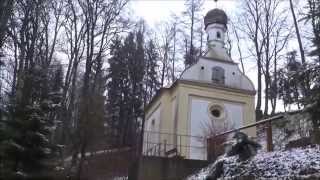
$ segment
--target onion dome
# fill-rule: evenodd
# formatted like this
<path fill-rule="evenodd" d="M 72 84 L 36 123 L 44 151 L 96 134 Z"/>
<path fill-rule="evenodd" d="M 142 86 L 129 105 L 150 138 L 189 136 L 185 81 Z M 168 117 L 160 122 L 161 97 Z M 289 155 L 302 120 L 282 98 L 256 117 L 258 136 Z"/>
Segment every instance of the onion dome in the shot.
<path fill-rule="evenodd" d="M 226 14 L 223 10 L 215 8 L 215 9 L 210 10 L 206 15 L 204 18 L 205 29 L 208 25 L 215 23 L 222 24 L 226 26 L 228 21 L 228 18 Z"/>

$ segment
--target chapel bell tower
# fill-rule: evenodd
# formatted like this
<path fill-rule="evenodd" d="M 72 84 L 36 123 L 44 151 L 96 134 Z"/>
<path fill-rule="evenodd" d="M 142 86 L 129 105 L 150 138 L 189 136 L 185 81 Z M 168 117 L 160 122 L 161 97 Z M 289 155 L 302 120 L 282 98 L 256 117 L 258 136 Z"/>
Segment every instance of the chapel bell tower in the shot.
<path fill-rule="evenodd" d="M 227 29 L 227 24 L 228 20 L 227 16 L 223 10 L 219 9 L 213 9 L 208 12 L 204 18 L 205 28 L 205 30 L 207 34 L 208 48 L 214 48 L 216 47 L 223 48 L 225 44 L 224 42 L 225 40 L 225 36 Z"/>
<path fill-rule="evenodd" d="M 175 82 L 169 86 L 161 88 L 157 94 L 148 105 L 145 110 L 145 129 L 144 154 L 155 151 L 161 156 L 165 156 L 167 152 L 175 152 L 179 155 L 187 159 L 207 159 L 207 150 L 205 142 L 199 140 L 207 137 L 208 129 L 213 129 L 215 133 L 244 126 L 255 122 L 255 88 L 251 80 L 239 69 L 238 64 L 232 60 L 225 47 L 225 38 L 227 30 L 228 17 L 224 11 L 220 9 L 212 9 L 205 15 L 204 20 L 205 30 L 207 34 L 207 48 L 206 53 L 198 58 L 197 62 L 186 68 Z M 249 136 L 255 136 L 257 130 L 254 127 L 246 132 Z"/>

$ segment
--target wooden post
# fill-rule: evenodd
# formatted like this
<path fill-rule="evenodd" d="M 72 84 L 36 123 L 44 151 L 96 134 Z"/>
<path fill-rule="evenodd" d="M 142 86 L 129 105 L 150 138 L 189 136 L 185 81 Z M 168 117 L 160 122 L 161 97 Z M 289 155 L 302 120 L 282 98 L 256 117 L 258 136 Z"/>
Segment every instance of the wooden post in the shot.
<path fill-rule="evenodd" d="M 212 143 L 213 141 L 212 145 L 213 143 L 213 149 L 212 147 L 213 155 L 213 160 L 216 160 L 216 139 L 218 138 L 215 137 L 211 140 L 213 140 Z"/>
<path fill-rule="evenodd" d="M 167 151 L 166 150 L 167 142 L 168 141 L 164 140 L 164 152 L 165 156 Z"/>
<path fill-rule="evenodd" d="M 267 121 L 267 127 L 266 131 L 267 137 L 267 151 L 269 152 L 273 151 L 273 146 L 272 131 L 272 125 L 270 120 L 268 123 Z"/>
<path fill-rule="evenodd" d="M 209 160 L 208 155 L 208 139 L 204 137 L 203 138 L 204 145 L 203 149 L 205 153 L 203 153 L 204 155 L 204 160 Z"/>
<path fill-rule="evenodd" d="M 161 154 L 161 143 L 159 143 L 158 146 L 158 155 L 160 158 Z"/>
<path fill-rule="evenodd" d="M 210 160 L 210 152 L 211 154 L 210 147 L 210 138 L 208 138 L 206 139 L 207 143 L 207 148 L 206 146 L 207 150 L 207 160 Z"/>
<path fill-rule="evenodd" d="M 211 161 L 215 160 L 216 156 L 216 144 L 215 139 L 216 141 L 216 137 L 209 137 L 207 140 L 207 160 Z"/>
<path fill-rule="evenodd" d="M 150 133 L 146 132 L 147 137 L 146 140 L 146 156 L 148 156 L 149 146 L 148 137 L 149 139 L 149 134 Z"/>
<path fill-rule="evenodd" d="M 179 153 L 182 157 L 182 146 L 181 137 L 182 137 L 181 134 L 179 140 L 180 138 L 180 151 Z M 178 156 L 178 151 L 177 154 Z"/>

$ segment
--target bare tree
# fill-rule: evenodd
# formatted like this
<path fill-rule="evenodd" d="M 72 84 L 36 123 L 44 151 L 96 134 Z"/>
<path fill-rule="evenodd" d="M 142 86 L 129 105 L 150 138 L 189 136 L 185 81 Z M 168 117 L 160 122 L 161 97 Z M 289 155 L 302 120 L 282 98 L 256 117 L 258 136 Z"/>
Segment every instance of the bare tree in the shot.
<path fill-rule="evenodd" d="M 233 123 L 227 120 L 223 122 L 219 122 L 219 120 L 208 120 L 210 121 L 205 121 L 201 123 L 202 131 L 202 136 L 206 138 L 201 139 L 199 140 L 206 141 L 201 143 L 207 144 L 209 159 L 213 160 L 214 159 L 223 154 L 224 154 L 225 146 L 224 148 L 224 143 L 226 143 L 228 138 L 228 135 L 224 135 L 216 137 L 217 135 L 235 128 Z"/>
<path fill-rule="evenodd" d="M 11 87 L 11 96 L 15 96 L 17 92 L 18 99 L 21 94 L 19 94 L 23 84 L 24 73 L 33 68 L 36 64 L 42 67 L 47 72 L 49 67 L 51 64 L 55 50 L 58 35 L 61 25 L 61 13 L 63 5 L 61 1 L 50 2 L 50 1 L 27 1 L 17 0 L 13 15 L 10 19 L 7 33 L 11 40 L 7 45 L 14 48 L 12 50 L 14 55 L 13 75 Z M 53 33 L 48 33 L 51 32 L 51 27 L 53 27 Z M 12 46 L 10 44 L 12 41 Z"/>
<path fill-rule="evenodd" d="M 289 39 L 291 34 L 290 26 L 287 22 L 287 11 L 280 8 L 281 2 L 280 0 L 267 0 L 265 1 L 256 0 L 252 1 L 244 1 L 244 14 L 246 18 L 241 20 L 244 24 L 243 28 L 239 27 L 251 41 L 251 45 L 249 45 L 249 51 L 256 59 L 257 63 L 258 81 L 256 113 L 257 119 L 260 119 L 263 115 L 267 116 L 269 112 L 269 103 L 271 102 L 273 114 L 275 112 L 276 94 L 273 96 L 272 101 L 270 101 L 271 93 L 277 93 L 272 89 L 271 91 L 271 86 L 272 78 L 271 80 L 272 67 L 273 65 L 273 72 L 274 78 L 276 78 L 277 70 L 277 64 L 280 60 L 281 54 Z M 261 111 L 262 99 L 262 85 L 265 86 L 264 96 L 265 94 L 264 103 L 264 112 Z M 272 84 L 272 88 L 276 88 L 276 84 Z M 262 82 L 263 78 L 264 74 L 264 82 Z"/>
<path fill-rule="evenodd" d="M 275 114 L 278 96 L 278 67 L 279 61 L 283 60 L 283 56 L 282 52 L 286 46 L 288 42 L 292 36 L 292 28 L 289 27 L 289 30 L 285 19 L 282 19 L 277 26 L 277 27 L 273 33 L 272 37 L 273 45 L 272 52 L 272 56 L 269 58 L 273 58 L 273 75 L 272 79 L 269 79 L 270 90 L 269 94 L 271 107 L 271 114 Z"/>
<path fill-rule="evenodd" d="M 176 56 L 177 52 L 177 38 L 178 34 L 177 36 L 178 31 L 177 27 L 178 23 L 176 22 L 174 22 L 172 26 L 171 31 L 173 35 L 173 40 L 172 38 L 173 44 L 172 43 L 173 48 L 171 61 L 172 63 L 171 81 L 174 82 L 176 79 L 175 70 L 176 72 L 176 64 L 177 58 L 176 60 L 177 54 Z"/>
<path fill-rule="evenodd" d="M 269 1 L 264 1 L 263 6 L 263 10 L 264 14 L 263 23 L 261 23 L 261 33 L 265 40 L 264 49 L 264 62 L 262 70 L 263 70 L 265 83 L 264 116 L 267 116 L 269 112 L 270 90 L 271 80 L 271 71 L 272 59 L 274 62 L 274 74 L 278 73 L 277 72 L 277 64 L 280 59 L 278 55 L 279 55 L 284 48 L 287 43 L 290 36 L 291 31 L 290 26 L 287 22 L 287 10 L 280 10 L 280 5 L 281 1 L 277 0 L 267 0 Z M 275 109 L 271 110 L 275 112 Z M 275 92 L 277 91 L 272 91 Z"/>
<path fill-rule="evenodd" d="M 246 35 L 253 45 L 253 49 L 250 49 L 250 53 L 256 58 L 257 66 L 257 76 L 258 80 L 257 85 L 257 96 L 256 113 L 256 117 L 258 120 L 262 118 L 262 112 L 261 108 L 262 100 L 262 75 L 263 48 L 265 41 L 260 32 L 259 25 L 261 24 L 262 14 L 262 8 L 261 10 L 262 2 L 259 0 L 255 0 L 251 1 L 245 0 L 243 3 L 244 11 L 242 15 L 240 17 L 239 22 L 242 22 L 241 26 L 240 30 L 246 34 Z"/>
<path fill-rule="evenodd" d="M 240 37 L 238 31 L 236 26 L 235 28 L 235 24 L 231 21 L 230 20 L 231 24 L 231 27 L 234 34 L 236 38 L 237 48 L 239 54 L 239 58 L 241 65 L 242 73 L 246 74 L 245 73 L 244 65 L 243 61 L 242 52 L 240 45 Z"/>
<path fill-rule="evenodd" d="M 76 114 L 78 115 L 73 117 L 75 125 L 74 134 L 71 134 L 72 140 L 72 166 L 77 165 L 77 178 L 80 178 L 84 162 L 86 157 L 85 155 L 93 137 L 97 123 L 103 126 L 102 120 L 102 116 L 97 116 L 98 119 L 92 117 L 93 109 L 99 101 L 97 101 L 96 96 L 100 96 L 105 85 L 103 83 L 105 78 L 103 72 L 103 65 L 111 40 L 119 33 L 123 31 L 124 25 L 122 22 L 121 14 L 123 7 L 127 4 L 127 0 L 99 1 L 70 1 L 68 3 L 69 10 L 66 13 L 67 22 L 65 26 L 65 29 L 69 44 L 68 51 L 70 52 L 69 61 L 66 77 L 65 86 L 66 84 L 64 95 L 67 115 Z M 79 105 L 75 108 L 75 93 L 78 67 L 82 60 L 84 60 L 84 69 L 83 78 L 79 94 Z M 77 163 L 78 155 L 80 153 L 80 158 Z"/>
<path fill-rule="evenodd" d="M 199 13 L 201 11 L 203 3 L 203 0 L 186 0 L 185 4 L 186 8 L 186 10 L 182 13 L 187 17 L 183 21 L 187 28 L 186 28 L 189 32 L 186 33 L 186 36 L 190 39 L 186 42 L 188 42 L 188 51 L 186 51 L 185 58 L 185 65 L 188 66 L 192 64 L 196 61 L 196 57 L 198 54 L 197 46 L 195 41 L 197 26 L 199 26 L 198 22 L 201 22 L 199 18 L 200 18 Z"/>
<path fill-rule="evenodd" d="M 167 79 L 171 79 L 170 74 L 170 53 L 172 49 L 172 39 L 173 39 L 176 32 L 177 31 L 173 31 L 171 26 L 167 22 L 163 22 L 165 23 L 162 23 L 159 33 L 155 38 L 154 42 L 155 42 L 159 53 L 160 61 L 160 87 L 162 87 L 167 83 L 166 80 Z"/>

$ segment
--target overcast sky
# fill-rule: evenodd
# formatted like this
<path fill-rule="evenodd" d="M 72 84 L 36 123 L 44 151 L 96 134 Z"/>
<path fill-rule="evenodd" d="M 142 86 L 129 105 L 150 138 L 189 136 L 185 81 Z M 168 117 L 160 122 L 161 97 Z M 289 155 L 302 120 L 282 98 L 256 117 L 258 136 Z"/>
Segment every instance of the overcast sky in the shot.
<path fill-rule="evenodd" d="M 157 28 L 156 26 L 161 22 L 167 21 L 172 14 L 176 14 L 177 16 L 181 16 L 182 12 L 185 8 L 184 3 L 186 2 L 183 0 L 132 0 L 129 5 L 132 11 L 130 14 L 138 19 L 139 18 L 143 18 L 149 26 L 156 30 Z M 202 17 L 211 9 L 218 8 L 222 9 L 226 12 L 229 17 L 229 19 L 233 20 L 233 16 L 235 15 L 236 9 L 239 5 L 236 0 L 219 0 L 217 4 L 214 0 L 206 0 L 203 6 Z M 253 73 L 252 80 L 255 81 L 255 64 L 254 60 L 248 60 L 246 63 L 246 68 L 245 68 L 248 73 Z M 232 55 L 235 62 L 238 62 L 238 52 L 234 44 L 232 50 Z"/>
<path fill-rule="evenodd" d="M 130 4 L 136 16 L 141 17 L 146 20 L 146 21 L 150 26 L 154 26 L 157 23 L 166 19 L 173 13 L 179 15 L 184 9 L 184 0 L 131 0 Z M 221 0 L 217 3 L 216 3 L 212 0 L 206 0 L 203 7 L 203 13 L 202 11 L 203 16 L 205 15 L 207 11 L 216 7 L 225 10 L 228 14 L 233 12 L 236 7 L 236 3 L 237 4 L 235 0 Z"/>
<path fill-rule="evenodd" d="M 138 19 L 141 18 L 145 20 L 148 25 L 154 29 L 157 29 L 156 25 L 167 20 L 168 20 L 171 15 L 175 14 L 178 16 L 182 14 L 182 12 L 185 8 L 184 3 L 186 2 L 183 0 L 132 0 L 129 5 L 132 11 L 130 14 Z M 212 0 L 206 0 L 203 6 L 202 17 L 210 10 L 215 8 L 219 8 L 224 10 L 230 18 L 235 14 L 238 3 L 234 0 L 221 0 L 217 3 Z M 254 62 L 250 62 L 246 61 L 244 65 L 245 65 L 245 69 L 246 73 L 256 86 L 257 82 L 256 69 L 256 65 Z M 238 63 L 238 58 L 236 48 L 233 48 L 232 51 L 234 61 Z"/>
<path fill-rule="evenodd" d="M 157 24 L 164 21 L 168 20 L 172 14 L 176 14 L 177 16 L 181 15 L 185 7 L 184 5 L 185 1 L 183 0 L 132 0 L 129 5 L 131 9 L 131 13 L 133 17 L 139 18 L 143 18 L 149 26 L 153 28 L 153 29 L 157 29 Z M 239 1 L 233 0 L 221 0 L 217 3 L 212 0 L 206 0 L 203 7 L 202 16 L 204 16 L 210 9 L 217 8 L 223 9 L 228 15 L 230 20 L 232 21 L 236 20 L 235 13 L 239 7 Z M 255 59 L 249 58 L 248 59 L 244 59 L 244 63 L 246 74 L 253 82 L 257 88 L 257 83 L 256 66 Z M 232 57 L 234 61 L 239 63 L 238 60 L 238 52 L 235 45 L 233 45 L 232 52 Z M 295 50 L 297 46 L 296 41 L 292 41 L 295 43 L 289 43 L 289 46 L 286 48 L 292 49 L 292 46 Z M 302 9 L 301 5 L 300 0 L 294 0 L 295 6 L 296 4 L 297 9 Z M 278 105 L 278 110 L 283 110 L 282 105 Z M 297 14 L 299 18 L 299 10 Z M 236 40 L 230 39 L 234 42 Z M 289 15 L 288 18 L 292 18 Z M 302 32 L 304 27 L 302 26 Z M 246 57 L 245 53 L 243 56 Z M 283 3 L 286 5 L 288 3 Z"/>
<path fill-rule="evenodd" d="M 168 20 L 171 15 L 175 14 L 178 16 L 182 14 L 182 12 L 185 8 L 184 3 L 186 2 L 183 0 L 132 0 L 129 4 L 131 8 L 131 14 L 137 18 L 143 18 L 150 27 L 157 29 L 156 25 L 164 21 Z M 236 11 L 236 9 L 240 5 L 234 0 L 221 0 L 217 3 L 214 2 L 214 0 L 206 0 L 203 6 L 202 17 L 210 10 L 215 8 L 219 8 L 224 10 L 227 14 L 231 20 Z M 256 74 L 255 67 L 256 65 L 254 61 L 249 62 L 249 59 L 245 64 L 246 73 L 250 76 L 250 78 L 256 85 Z M 233 45 L 232 53 L 234 61 L 238 62 L 237 50 L 235 45 Z"/>

